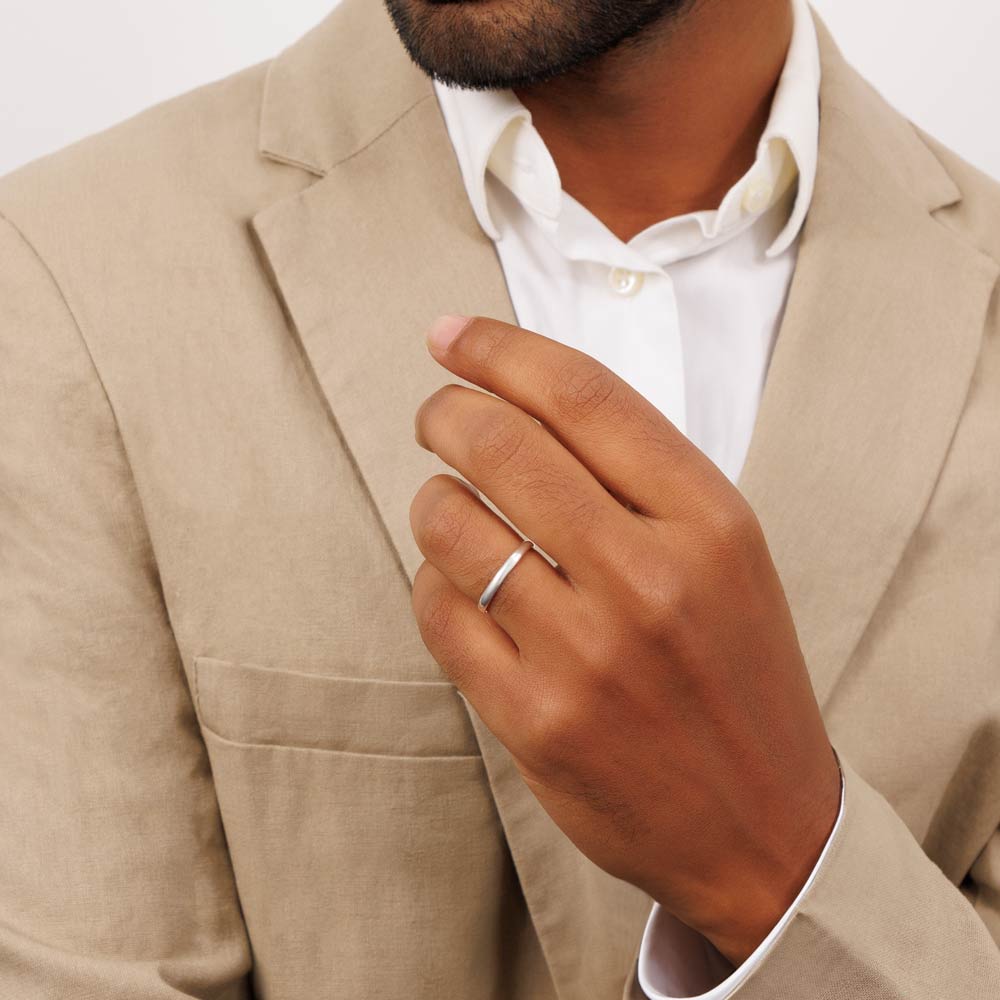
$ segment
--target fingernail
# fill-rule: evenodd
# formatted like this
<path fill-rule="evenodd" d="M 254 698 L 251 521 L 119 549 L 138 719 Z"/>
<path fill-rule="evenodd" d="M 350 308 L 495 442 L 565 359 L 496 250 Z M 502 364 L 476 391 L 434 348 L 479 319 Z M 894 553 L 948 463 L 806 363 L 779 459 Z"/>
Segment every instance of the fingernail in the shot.
<path fill-rule="evenodd" d="M 470 318 L 462 315 L 444 315 L 437 318 L 431 325 L 427 334 L 427 345 L 437 351 L 444 352 L 451 344 L 468 323 Z"/>

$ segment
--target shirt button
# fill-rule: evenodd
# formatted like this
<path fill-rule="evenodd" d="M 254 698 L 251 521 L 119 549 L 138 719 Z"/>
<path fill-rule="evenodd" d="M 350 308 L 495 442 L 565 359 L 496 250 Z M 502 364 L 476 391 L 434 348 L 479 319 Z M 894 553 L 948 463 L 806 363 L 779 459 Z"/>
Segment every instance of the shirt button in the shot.
<path fill-rule="evenodd" d="M 754 177 L 748 184 L 745 190 L 742 201 L 745 211 L 751 214 L 756 214 L 763 211 L 769 206 L 774 192 L 771 183 L 762 177 Z"/>
<path fill-rule="evenodd" d="M 609 270 L 609 284 L 613 291 L 623 297 L 634 295 L 639 291 L 643 283 L 643 274 L 623 268 L 616 267 Z"/>

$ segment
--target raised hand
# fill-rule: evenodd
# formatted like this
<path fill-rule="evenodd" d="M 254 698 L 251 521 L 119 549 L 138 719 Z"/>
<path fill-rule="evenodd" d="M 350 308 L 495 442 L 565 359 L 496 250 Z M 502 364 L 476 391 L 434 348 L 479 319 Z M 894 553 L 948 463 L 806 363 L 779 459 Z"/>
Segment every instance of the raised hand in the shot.
<path fill-rule="evenodd" d="M 411 505 L 411 528 L 425 559 L 413 583 L 413 606 L 424 642 L 444 670 L 512 755 L 528 785 L 560 828 L 596 865 L 640 887 L 739 964 L 767 934 L 803 886 L 834 824 L 839 802 L 840 774 L 810 683 L 788 606 L 758 521 L 742 495 L 710 460 L 628 384 L 592 358 L 532 332 L 485 318 L 443 317 L 431 327 L 427 347 L 443 367 L 489 392 L 451 384 L 430 395 L 416 414 L 416 440 L 457 470 L 558 564 L 530 550 L 505 579 L 483 615 L 476 602 L 496 571 L 522 539 L 454 476 L 434 476 L 421 487 Z"/>

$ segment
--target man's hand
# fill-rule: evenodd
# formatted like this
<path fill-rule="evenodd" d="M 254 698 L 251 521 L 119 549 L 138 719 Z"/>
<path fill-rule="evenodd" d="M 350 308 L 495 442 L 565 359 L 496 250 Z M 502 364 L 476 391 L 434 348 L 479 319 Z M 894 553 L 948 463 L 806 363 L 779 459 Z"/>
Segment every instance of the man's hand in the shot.
<path fill-rule="evenodd" d="M 562 831 L 599 867 L 638 886 L 739 964 L 782 916 L 807 878 L 835 822 L 839 800 L 840 775 L 807 674 L 788 606 L 758 522 L 746 501 L 713 463 L 637 392 L 594 359 L 544 337 L 486 318 L 444 317 L 433 325 L 428 342 L 433 357 L 455 374 L 497 395 L 451 384 L 429 396 L 416 414 L 416 440 L 462 474 L 559 565 L 530 550 L 506 579 L 484 615 L 476 603 L 489 579 L 522 539 L 454 476 L 436 475 L 421 487 L 411 505 L 411 527 L 425 560 L 414 579 L 413 604 L 423 639 L 437 661 L 509 751 L 530 788 Z"/>

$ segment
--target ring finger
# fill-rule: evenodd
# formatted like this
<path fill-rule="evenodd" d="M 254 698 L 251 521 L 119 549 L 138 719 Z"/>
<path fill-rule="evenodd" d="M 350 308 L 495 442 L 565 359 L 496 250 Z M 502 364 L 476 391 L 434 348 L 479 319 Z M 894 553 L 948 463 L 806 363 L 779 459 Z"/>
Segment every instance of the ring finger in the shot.
<path fill-rule="evenodd" d="M 411 529 L 420 551 L 429 562 L 450 579 L 463 594 L 476 602 L 499 568 L 523 541 L 513 529 L 498 517 L 456 477 L 441 473 L 431 478 L 417 491 L 410 508 Z M 520 649 L 542 635 L 549 625 L 564 618 L 563 609 L 575 594 L 572 585 L 552 567 L 544 557 L 533 549 L 528 551 L 508 574 L 488 606 L 489 617 L 506 632 Z"/>

